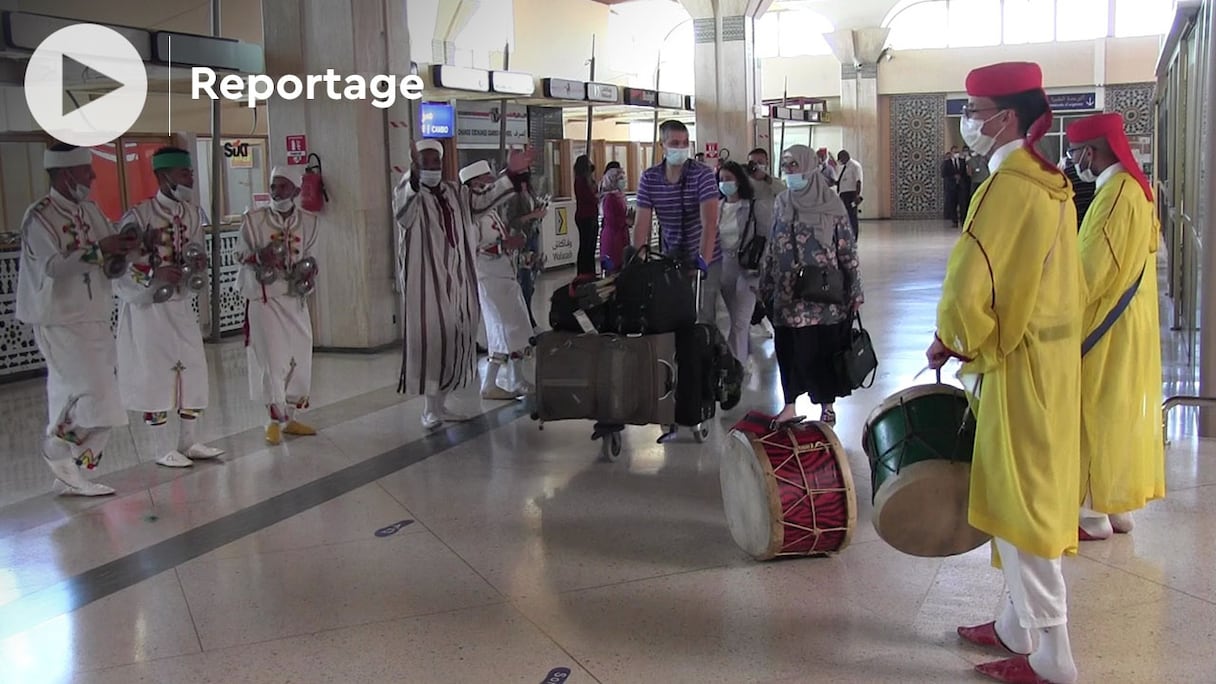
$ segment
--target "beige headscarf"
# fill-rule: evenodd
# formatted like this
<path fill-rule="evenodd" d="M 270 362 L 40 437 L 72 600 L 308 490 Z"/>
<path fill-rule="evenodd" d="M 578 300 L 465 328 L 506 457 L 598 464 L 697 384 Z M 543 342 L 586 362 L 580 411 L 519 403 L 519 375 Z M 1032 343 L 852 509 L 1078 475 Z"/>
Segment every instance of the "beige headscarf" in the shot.
<path fill-rule="evenodd" d="M 601 180 L 599 187 L 599 195 L 602 197 L 613 192 L 619 191 L 617 180 L 623 173 L 623 169 L 619 167 L 614 167 L 606 172 Z"/>
<path fill-rule="evenodd" d="M 838 223 L 838 217 L 847 217 L 847 211 L 840 197 L 832 188 L 823 174 L 819 172 L 817 160 L 813 151 L 805 145 L 793 145 L 786 150 L 783 156 L 790 155 L 798 164 L 798 170 L 809 183 L 798 192 L 790 189 L 780 194 L 775 202 L 782 207 L 780 214 L 792 221 L 794 213 L 797 213 L 799 222 L 812 228 L 815 239 L 822 245 L 830 244 L 833 237 L 834 226 Z"/>

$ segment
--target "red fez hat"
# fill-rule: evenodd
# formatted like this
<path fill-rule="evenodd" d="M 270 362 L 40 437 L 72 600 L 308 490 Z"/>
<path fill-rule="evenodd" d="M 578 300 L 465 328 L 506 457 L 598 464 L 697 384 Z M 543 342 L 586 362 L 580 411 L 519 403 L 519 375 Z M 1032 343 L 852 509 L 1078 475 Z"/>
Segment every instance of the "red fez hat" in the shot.
<path fill-rule="evenodd" d="M 1042 89 L 1042 72 L 1038 64 L 1029 62 L 1007 62 L 990 65 L 972 70 L 966 78 L 966 90 L 969 95 L 980 97 L 996 97 L 1007 96 L 1029 91 Z"/>
<path fill-rule="evenodd" d="M 1069 125 L 1065 131 L 1070 144 L 1077 145 L 1099 139 L 1104 139 L 1126 171 L 1132 175 L 1141 186 L 1150 202 L 1154 201 L 1151 186 L 1134 156 L 1125 133 L 1123 116 L 1118 113 L 1104 113 L 1083 118 Z"/>
<path fill-rule="evenodd" d="M 971 96 L 993 98 L 1010 96 L 1031 91 L 1039 91 L 1047 99 L 1042 87 L 1042 71 L 1038 64 L 1030 62 L 1007 62 L 989 65 L 972 70 L 965 79 L 966 92 Z M 1040 163 L 1044 168 L 1064 175 L 1057 166 L 1042 156 L 1036 146 L 1051 126 L 1053 117 L 1049 104 L 1047 111 L 1028 126 L 1026 139 L 1028 150 Z"/>

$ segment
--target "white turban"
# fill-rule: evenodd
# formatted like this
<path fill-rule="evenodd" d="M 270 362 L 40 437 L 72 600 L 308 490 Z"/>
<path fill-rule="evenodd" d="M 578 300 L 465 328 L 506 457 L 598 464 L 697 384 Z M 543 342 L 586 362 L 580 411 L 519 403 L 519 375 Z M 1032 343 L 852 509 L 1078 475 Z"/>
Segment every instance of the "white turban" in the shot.
<path fill-rule="evenodd" d="M 302 167 L 298 166 L 279 165 L 272 168 L 270 176 L 272 181 L 275 177 L 280 177 L 290 181 L 298 188 L 302 185 Z"/>
<path fill-rule="evenodd" d="M 487 161 L 482 160 L 473 163 L 460 170 L 459 177 L 461 183 L 465 183 L 472 179 L 484 175 L 493 174 Z"/>
<path fill-rule="evenodd" d="M 48 170 L 52 169 L 82 166 L 90 166 L 92 162 L 92 151 L 86 147 L 80 147 L 69 151 L 55 151 L 48 148 L 44 153 L 44 169 Z"/>
<path fill-rule="evenodd" d="M 421 152 L 424 150 L 432 150 L 438 153 L 441 158 L 444 156 L 444 151 L 442 143 L 434 139 L 424 139 L 417 142 L 415 146 L 417 151 Z"/>

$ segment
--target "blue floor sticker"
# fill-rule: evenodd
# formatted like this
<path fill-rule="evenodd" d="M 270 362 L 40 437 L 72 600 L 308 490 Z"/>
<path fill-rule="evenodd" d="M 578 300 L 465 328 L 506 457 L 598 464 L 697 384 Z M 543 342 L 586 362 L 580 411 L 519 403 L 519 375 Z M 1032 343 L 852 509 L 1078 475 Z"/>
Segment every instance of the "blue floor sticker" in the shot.
<path fill-rule="evenodd" d="M 541 684 L 558 684 L 567 680 L 571 674 L 571 669 L 564 667 L 560 667 L 551 670 Z"/>

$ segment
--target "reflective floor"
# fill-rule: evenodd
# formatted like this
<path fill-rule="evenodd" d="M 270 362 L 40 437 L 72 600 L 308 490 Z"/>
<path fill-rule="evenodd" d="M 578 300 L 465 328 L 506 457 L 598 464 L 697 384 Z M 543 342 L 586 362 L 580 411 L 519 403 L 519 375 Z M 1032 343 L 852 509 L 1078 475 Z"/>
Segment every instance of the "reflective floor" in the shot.
<path fill-rule="evenodd" d="M 960 643 L 953 629 L 992 618 L 1002 584 L 984 548 L 945 560 L 908 557 L 879 540 L 871 523 L 869 468 L 859 437 L 869 411 L 891 392 L 932 379 L 921 371 L 946 257 L 956 233 L 936 223 L 867 222 L 862 225 L 862 262 L 867 302 L 862 314 L 882 359 L 877 382 L 836 405 L 860 506 L 852 543 L 839 556 L 757 564 L 734 544 L 725 524 L 718 473 L 729 427 L 750 408 L 774 410 L 779 402 L 770 340 L 756 334 L 758 365 L 741 408 L 715 418 L 707 443 L 656 444 L 657 428 L 628 428 L 620 462 L 602 463 L 586 422 L 554 423 L 539 431 L 520 404 L 480 401 L 471 389 L 459 397 L 460 408 L 485 413 L 471 424 L 426 437 L 419 423 L 420 401 L 403 401 L 393 392 L 399 357 L 319 355 L 314 366 L 314 408 L 309 417 L 321 434 L 266 449 L 261 433 L 262 409 L 248 399 L 240 342 L 211 346 L 213 408 L 203 420 L 206 440 L 229 451 L 221 460 L 181 471 L 159 468 L 146 427 L 118 433 L 98 477 L 119 491 L 113 498 L 81 500 L 50 497 L 50 477 L 35 448 L 46 415 L 41 380 L 0 387 L 0 682 L 659 682 L 977 682 L 970 666 L 993 655 Z M 1140 513 L 1134 534 L 1083 545 L 1079 557 L 1066 559 L 1072 639 L 1083 682 L 1216 682 L 1216 445 L 1192 438 L 1194 413 L 1182 408 L 1172 416 L 1168 498 Z M 1193 371 L 1167 359 L 1184 358 L 1174 332 L 1163 337 L 1170 393 L 1193 390 Z M 548 276 L 537 307 L 569 275 Z"/>

